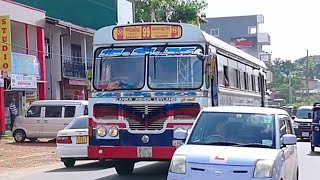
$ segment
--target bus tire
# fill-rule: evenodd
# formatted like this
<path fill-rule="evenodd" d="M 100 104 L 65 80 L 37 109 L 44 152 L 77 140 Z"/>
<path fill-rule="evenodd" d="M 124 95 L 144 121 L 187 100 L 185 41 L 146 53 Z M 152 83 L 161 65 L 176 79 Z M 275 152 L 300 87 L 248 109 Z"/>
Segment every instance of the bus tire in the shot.
<path fill-rule="evenodd" d="M 134 161 L 126 160 L 115 160 L 114 162 L 114 166 L 118 175 L 122 176 L 123 175 L 129 175 L 133 173 L 135 163 Z"/>

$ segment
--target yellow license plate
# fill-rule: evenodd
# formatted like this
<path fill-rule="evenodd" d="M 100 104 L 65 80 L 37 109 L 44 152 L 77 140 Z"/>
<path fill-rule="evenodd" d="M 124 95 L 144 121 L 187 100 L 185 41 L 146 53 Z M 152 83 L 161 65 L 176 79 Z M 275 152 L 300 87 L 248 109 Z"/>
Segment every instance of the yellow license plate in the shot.
<path fill-rule="evenodd" d="M 76 143 L 79 144 L 86 144 L 87 142 L 87 136 L 77 136 L 76 139 Z"/>

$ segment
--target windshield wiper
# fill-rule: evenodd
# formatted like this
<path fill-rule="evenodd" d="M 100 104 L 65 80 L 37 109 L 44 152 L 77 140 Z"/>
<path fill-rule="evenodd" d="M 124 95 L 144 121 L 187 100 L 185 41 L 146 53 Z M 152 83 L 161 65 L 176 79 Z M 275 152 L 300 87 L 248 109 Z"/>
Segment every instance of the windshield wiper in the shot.
<path fill-rule="evenodd" d="M 153 74 L 155 80 L 156 78 L 156 65 L 158 61 L 161 56 L 161 55 L 166 49 L 168 45 L 168 43 L 166 43 L 162 50 L 160 52 L 156 57 L 154 54 L 153 58 L 154 62 L 153 61 L 154 68 L 153 66 L 154 70 L 154 76 Z"/>
<path fill-rule="evenodd" d="M 203 142 L 195 142 L 195 144 L 206 145 L 214 145 L 227 146 L 231 146 L 240 145 L 238 143 L 223 141 L 219 141 L 217 142 L 211 142 L 207 143 Z"/>
<path fill-rule="evenodd" d="M 269 148 L 273 148 L 271 146 L 265 145 L 258 143 L 250 143 L 246 144 L 240 144 L 235 146 L 240 147 L 254 147 Z"/>

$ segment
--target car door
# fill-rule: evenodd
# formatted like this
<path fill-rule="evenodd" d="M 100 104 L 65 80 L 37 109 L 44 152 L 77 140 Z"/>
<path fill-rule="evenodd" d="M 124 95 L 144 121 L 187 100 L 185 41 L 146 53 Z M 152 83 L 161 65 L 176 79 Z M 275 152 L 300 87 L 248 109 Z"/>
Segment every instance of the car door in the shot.
<path fill-rule="evenodd" d="M 45 112 L 43 120 L 43 136 L 48 138 L 52 138 L 57 136 L 58 131 L 64 129 L 65 125 L 64 119 L 62 115 L 63 115 L 63 106 L 61 105 L 47 105 L 43 108 L 45 108 Z"/>
<path fill-rule="evenodd" d="M 293 176 L 289 178 L 291 179 L 295 179 L 293 178 L 295 175 L 296 166 L 297 160 L 297 145 L 289 145 L 288 147 L 290 154 L 289 162 L 290 164 L 290 175 L 292 175 Z M 294 135 L 294 132 L 292 122 L 290 117 L 286 115 L 285 118 L 286 128 L 286 132 L 287 134 L 291 134 Z"/>
<path fill-rule="evenodd" d="M 284 146 L 282 145 L 281 144 L 284 155 L 284 161 L 285 179 L 291 180 L 292 178 L 293 180 L 294 168 L 295 167 L 294 164 L 295 160 L 294 159 L 294 153 L 296 153 L 296 151 L 292 145 Z M 292 134 L 293 132 L 291 127 L 288 126 L 291 125 L 290 118 L 286 115 L 279 115 L 279 119 L 280 135 L 280 139 L 282 143 L 282 136 L 286 134 Z"/>
<path fill-rule="evenodd" d="M 43 110 L 42 106 L 34 105 L 35 106 L 30 106 L 25 115 L 21 123 L 21 125 L 26 131 L 27 138 L 28 137 L 33 138 L 37 138 L 41 137 L 42 133 L 42 124 Z"/>

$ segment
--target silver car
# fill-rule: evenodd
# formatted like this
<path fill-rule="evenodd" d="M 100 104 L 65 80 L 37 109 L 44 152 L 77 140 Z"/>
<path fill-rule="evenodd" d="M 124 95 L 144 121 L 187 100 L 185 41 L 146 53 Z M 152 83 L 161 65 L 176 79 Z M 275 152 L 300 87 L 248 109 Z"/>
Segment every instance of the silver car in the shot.
<path fill-rule="evenodd" d="M 225 107 L 216 107 L 204 108 L 199 114 L 190 132 L 181 129 L 175 130 L 174 135 L 175 139 L 180 140 L 185 140 L 185 143 L 176 150 L 172 159 L 168 174 L 167 180 L 176 180 L 219 179 L 223 180 L 230 179 L 244 180 L 253 179 L 282 180 L 286 179 L 291 180 L 298 180 L 299 174 L 299 170 L 297 152 L 297 139 L 294 133 L 289 114 L 285 111 L 280 109 L 257 107 Z"/>

